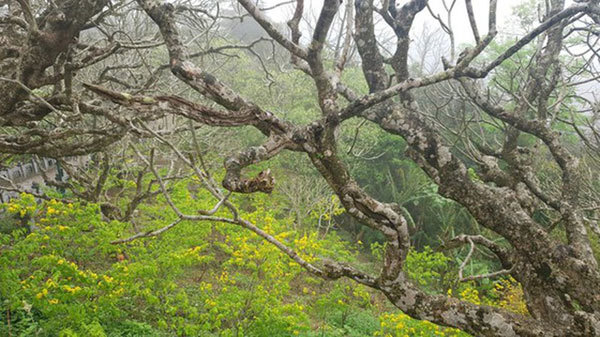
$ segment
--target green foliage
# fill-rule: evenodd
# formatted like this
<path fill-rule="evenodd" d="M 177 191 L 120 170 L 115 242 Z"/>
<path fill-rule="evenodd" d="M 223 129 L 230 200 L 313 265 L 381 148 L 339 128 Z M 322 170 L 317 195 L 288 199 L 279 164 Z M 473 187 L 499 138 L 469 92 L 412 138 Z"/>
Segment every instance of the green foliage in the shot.
<path fill-rule="evenodd" d="M 114 221 L 109 223 L 102 221 L 98 206 L 91 204 L 64 204 L 53 200 L 37 205 L 31 196 L 25 195 L 5 206 L 8 214 L 24 217 L 35 215 L 33 220 L 39 229 L 31 233 L 19 229 L 0 237 L 1 244 L 7 247 L 0 256 L 0 296 L 3 319 L 0 324 L 0 335 L 14 334 L 35 333 L 42 336 L 139 336 L 216 334 L 220 335 L 279 336 L 294 335 L 310 329 L 309 304 L 300 294 L 318 298 L 327 298 L 329 284 L 314 280 L 269 243 L 240 228 L 229 225 L 185 222 L 157 238 L 134 241 L 126 245 L 112 245 L 111 241 L 130 234 L 129 224 Z M 272 212 L 260 207 L 242 214 L 294 248 L 307 260 L 314 260 L 317 254 L 326 256 L 336 254 L 338 258 L 353 260 L 353 255 L 335 234 L 322 239 L 315 234 L 299 234 L 288 231 L 285 219 L 277 220 Z M 211 201 L 207 195 L 191 195 L 189 187 L 195 182 L 185 181 L 173 186 L 173 200 L 186 212 L 208 207 Z M 175 217 L 162 206 L 164 201 L 158 198 L 157 204 L 144 206 L 143 216 L 136 220 L 149 228 L 163 225 Z M 314 284 L 305 294 L 294 288 L 292 284 Z M 269 205 L 266 197 L 254 196 L 256 204 Z M 346 295 L 356 303 L 355 290 Z M 359 300 L 365 302 L 364 294 Z"/>
<path fill-rule="evenodd" d="M 38 203 L 28 194 L 3 206 L 7 222 L 20 223 L 27 218 L 34 231 L 20 227 L 0 236 L 0 304 L 0 335 L 44 336 L 259 336 L 371 336 L 376 333 L 398 335 L 415 333 L 431 337 L 444 330 L 430 323 L 411 320 L 400 314 L 389 313 L 384 300 L 368 289 L 350 281 L 326 282 L 311 276 L 266 241 L 239 227 L 214 223 L 183 222 L 158 237 L 138 240 L 116 246 L 110 242 L 135 232 L 128 223 L 102 221 L 97 204 L 65 204 L 54 200 Z M 302 233 L 290 229 L 286 218 L 274 212 L 281 198 L 252 195 L 250 201 L 232 198 L 235 203 L 261 206 L 247 207 L 241 215 L 296 250 L 306 260 L 315 261 L 319 255 L 353 263 L 359 263 L 357 252 L 334 231 L 324 237 L 313 231 Z M 405 266 L 410 277 L 430 292 L 444 292 L 444 273 L 448 273 L 449 258 L 427 247 L 422 251 L 410 251 Z M 172 185 L 172 199 L 185 213 L 208 208 L 215 202 L 202 190 L 196 188 L 197 181 L 187 179 Z M 135 219 L 138 230 L 156 229 L 173 220 L 175 215 L 163 206 L 165 202 L 161 195 L 154 203 L 141 206 L 140 216 Z M 510 308 L 519 292 L 511 292 L 511 297 L 498 292 L 491 303 Z M 381 255 L 385 247 L 374 242 L 371 246 L 374 255 Z"/>
<path fill-rule="evenodd" d="M 407 256 L 405 264 L 408 276 L 412 279 L 425 290 L 431 292 L 444 288 L 444 277 L 449 271 L 449 264 L 451 260 L 442 253 L 440 252 L 435 252 L 428 246 L 426 246 L 423 251 L 419 252 L 412 250 Z"/>
<path fill-rule="evenodd" d="M 469 335 L 456 329 L 446 328 L 440 327 L 426 321 L 417 321 L 402 313 L 385 313 L 380 317 L 381 321 L 380 329 L 373 335 L 378 336 L 392 337 L 417 336 L 425 336 L 430 337 L 437 336 L 460 337 L 468 337 Z"/>
<path fill-rule="evenodd" d="M 483 304 L 491 306 L 498 307 L 523 315 L 529 315 L 521 285 L 512 277 L 501 279 L 494 283 L 490 289 L 482 288 L 477 288 L 475 283 L 471 282 L 460 284 L 455 292 L 451 288 L 447 292 L 448 296 L 452 296 L 456 293 L 456 297 L 462 300 L 470 302 L 478 305 Z"/>

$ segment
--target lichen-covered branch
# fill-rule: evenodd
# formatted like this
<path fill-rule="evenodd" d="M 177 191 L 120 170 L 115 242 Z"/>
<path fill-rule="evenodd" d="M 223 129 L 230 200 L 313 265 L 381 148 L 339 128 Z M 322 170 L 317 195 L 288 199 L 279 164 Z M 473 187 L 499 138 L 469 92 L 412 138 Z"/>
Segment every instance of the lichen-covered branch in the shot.
<path fill-rule="evenodd" d="M 244 193 L 262 192 L 269 193 L 273 190 L 275 182 L 270 170 L 261 171 L 256 177 L 249 179 L 241 178 L 243 168 L 271 158 L 276 155 L 285 148 L 290 147 L 291 143 L 287 139 L 276 136 L 268 138 L 265 143 L 259 146 L 249 148 L 237 154 L 225 159 L 224 165 L 226 172 L 223 182 L 223 186 L 228 190 L 233 192 Z"/>

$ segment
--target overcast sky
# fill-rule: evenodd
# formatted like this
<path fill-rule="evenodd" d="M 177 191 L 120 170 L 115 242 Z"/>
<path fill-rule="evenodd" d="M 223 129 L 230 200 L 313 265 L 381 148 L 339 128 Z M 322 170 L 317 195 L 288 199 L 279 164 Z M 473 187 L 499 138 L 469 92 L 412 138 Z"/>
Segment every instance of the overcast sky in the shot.
<path fill-rule="evenodd" d="M 465 0 L 457 0 L 452 13 L 452 27 L 455 33 L 458 44 L 463 43 L 470 43 L 473 39 L 470 26 L 466 14 Z M 528 0 L 499 0 L 497 7 L 497 24 L 499 32 L 503 34 L 515 34 L 514 25 L 507 22 L 512 13 L 512 8 Z M 478 25 L 480 35 L 484 35 L 487 31 L 488 10 L 489 1 L 481 0 L 475 0 L 473 3 L 475 15 Z M 287 22 L 292 14 L 295 3 L 272 10 L 267 13 L 274 21 L 283 22 Z M 438 28 L 439 24 L 434 20 L 425 8 L 416 18 L 413 31 L 420 31 L 425 24 L 431 28 Z M 305 0 L 305 16 L 311 13 L 314 16 L 318 15 L 323 2 L 322 0 Z M 443 6 L 442 0 L 430 0 L 429 3 L 435 13 L 440 14 L 445 22 L 447 18 Z M 267 7 L 282 2 L 281 0 L 263 0 L 261 5 Z M 407 1 L 400 1 L 400 5 Z M 446 0 L 447 4 L 452 0 Z M 353 0 L 344 0 L 347 1 L 355 1 Z"/>

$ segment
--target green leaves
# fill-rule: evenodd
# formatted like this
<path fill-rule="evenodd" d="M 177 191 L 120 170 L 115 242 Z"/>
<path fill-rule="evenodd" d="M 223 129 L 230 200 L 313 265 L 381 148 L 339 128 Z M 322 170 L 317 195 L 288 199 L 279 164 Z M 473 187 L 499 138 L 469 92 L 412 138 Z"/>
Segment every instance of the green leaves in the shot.
<path fill-rule="evenodd" d="M 449 271 L 449 265 L 450 259 L 441 252 L 435 252 L 427 245 L 422 252 L 418 252 L 412 249 L 407 256 L 405 264 L 408 276 L 427 291 L 432 292 L 439 291 L 443 282 L 443 275 Z"/>
<path fill-rule="evenodd" d="M 109 242 L 132 233 L 131 225 L 114 221 L 109 223 L 102 221 L 97 204 L 64 204 L 54 200 L 36 205 L 28 195 L 5 206 L 13 214 L 20 215 L 22 209 L 33 216 L 32 220 L 39 229 L 29 234 L 21 231 L 0 235 L 1 240 L 11 247 L 0 255 L 0 299 L 5 302 L 15 317 L 27 318 L 26 305 L 39 314 L 23 329 L 35 325 L 52 335 L 77 336 L 122 336 L 124 317 L 129 319 L 128 331 L 145 331 L 144 335 L 197 335 L 205 331 L 223 335 L 292 335 L 309 329 L 309 305 L 297 295 L 293 284 L 309 277 L 302 269 L 269 243 L 241 228 L 231 225 L 190 222 L 183 222 L 160 237 L 134 241 L 125 245 L 113 245 Z M 315 233 L 306 235 L 289 231 L 286 219 L 277 219 L 269 208 L 270 199 L 263 196 L 253 196 L 258 204 L 264 205 L 242 215 L 297 250 L 306 259 L 315 260 L 317 255 L 337 255 L 337 251 L 347 253 L 347 247 L 335 234 L 322 239 Z M 189 188 L 194 182 L 185 180 L 171 186 L 173 200 L 185 213 L 207 208 L 214 201 L 202 192 L 192 196 Z M 138 230 L 146 230 L 162 226 L 175 216 L 165 208 L 161 197 L 154 203 L 142 205 L 136 223 Z M 4 322 L 0 327 L 0 334 L 6 334 L 8 327 Z"/>
<path fill-rule="evenodd" d="M 111 245 L 111 241 L 141 231 L 155 229 L 172 220 L 174 215 L 164 204 L 162 197 L 141 206 L 135 230 L 127 223 L 103 221 L 97 204 L 65 204 L 54 200 L 36 204 L 29 195 L 3 206 L 19 221 L 22 209 L 37 229 L 30 233 L 22 228 L 0 236 L 3 247 L 0 256 L 0 299 L 4 318 L 10 309 L 12 335 L 33 334 L 37 331 L 60 336 L 144 336 L 182 335 L 259 336 L 314 336 L 314 331 L 319 331 L 325 336 L 370 336 L 379 331 L 390 333 L 423 333 L 430 336 L 436 329 L 434 325 L 401 317 L 405 329 L 388 330 L 400 317 L 392 313 L 378 317 L 386 308 L 385 299 L 377 299 L 374 292 L 349 280 L 329 282 L 311 276 L 271 244 L 243 228 L 231 225 L 185 221 L 158 237 L 137 240 L 123 245 Z M 322 256 L 374 268 L 333 230 L 324 236 L 314 231 L 300 232 L 291 229 L 291 220 L 275 213 L 278 198 L 252 194 L 252 207 L 240 214 L 291 247 L 306 260 L 314 262 Z M 444 291 L 444 275 L 448 274 L 449 258 L 426 247 L 422 252 L 412 251 L 407 256 L 406 271 L 413 280 L 431 292 Z M 208 208 L 215 200 L 194 187 L 194 182 L 188 179 L 171 185 L 173 202 L 185 212 Z M 371 244 L 372 255 L 380 259 L 386 246 L 376 242 Z M 339 214 L 338 199 L 331 198 L 332 207 L 330 217 Z M 8 323 L 3 319 L 0 323 L 0 334 L 8 335 Z M 504 305 L 510 307 L 519 303 L 507 299 Z M 506 296 L 519 296 L 517 291 Z M 239 197 L 235 196 L 231 200 L 237 203 Z"/>

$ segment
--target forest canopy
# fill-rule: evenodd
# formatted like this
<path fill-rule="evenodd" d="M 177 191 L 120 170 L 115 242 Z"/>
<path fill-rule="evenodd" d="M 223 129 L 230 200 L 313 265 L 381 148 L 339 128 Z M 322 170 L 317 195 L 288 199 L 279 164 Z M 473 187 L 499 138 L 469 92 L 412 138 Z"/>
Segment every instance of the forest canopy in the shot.
<path fill-rule="evenodd" d="M 445 0 L 267 1 L 157 0 L 0 0 L 0 335 L 13 336 L 600 336 L 600 103 L 597 96 L 599 78 L 600 3 L 596 0 L 514 1 L 513 8 L 497 1 Z"/>

